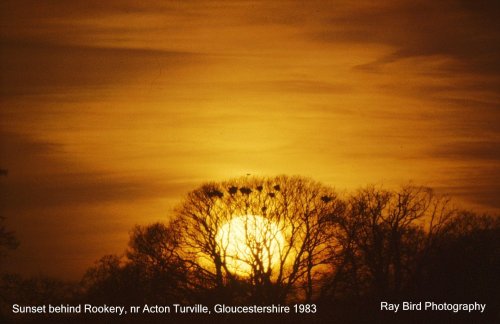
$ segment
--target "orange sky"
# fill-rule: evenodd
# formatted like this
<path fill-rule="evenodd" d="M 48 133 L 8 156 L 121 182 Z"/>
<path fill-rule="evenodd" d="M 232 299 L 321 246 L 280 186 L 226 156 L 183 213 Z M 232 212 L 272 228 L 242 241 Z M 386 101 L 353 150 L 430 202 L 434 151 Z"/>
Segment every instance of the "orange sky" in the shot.
<path fill-rule="evenodd" d="M 99 256 L 124 251 L 131 226 L 166 219 L 185 193 L 207 180 L 221 180 L 250 173 L 255 175 L 296 174 L 308 176 L 345 191 L 374 182 L 390 187 L 413 181 L 453 195 L 461 205 L 493 213 L 500 211 L 499 189 L 500 131 L 500 7 L 497 1 L 268 1 L 81 1 L 3 1 L 0 5 L 1 108 L 0 117 L 0 168 L 8 170 L 8 176 L 0 178 L 1 212 L 22 243 L 19 249 L 9 257 L 6 269 L 26 273 L 45 273 L 75 279 Z"/>

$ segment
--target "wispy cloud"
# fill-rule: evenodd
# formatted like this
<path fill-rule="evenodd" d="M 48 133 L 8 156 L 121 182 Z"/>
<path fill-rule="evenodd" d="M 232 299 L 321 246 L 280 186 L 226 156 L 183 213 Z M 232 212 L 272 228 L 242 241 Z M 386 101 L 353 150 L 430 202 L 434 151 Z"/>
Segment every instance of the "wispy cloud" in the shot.
<path fill-rule="evenodd" d="M 2 72 L 1 83 L 1 94 L 3 98 L 22 95 L 64 93 L 72 91 L 93 90 L 105 87 L 122 85 L 123 86 L 137 83 L 137 79 L 146 82 L 157 73 L 166 73 L 179 68 L 180 65 L 193 63 L 196 59 L 196 55 L 192 53 L 158 50 L 115 48 L 101 48 L 85 46 L 65 45 L 37 42 L 21 42 L 5 41 L 0 43 L 2 50 L 0 56 Z M 142 77 L 147 73 L 151 74 L 146 79 Z"/>

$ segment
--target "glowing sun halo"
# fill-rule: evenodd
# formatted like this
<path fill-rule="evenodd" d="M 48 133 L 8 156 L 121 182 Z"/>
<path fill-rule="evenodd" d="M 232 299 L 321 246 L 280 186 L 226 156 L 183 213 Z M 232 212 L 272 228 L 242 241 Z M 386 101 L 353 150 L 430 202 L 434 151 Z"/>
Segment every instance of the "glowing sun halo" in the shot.
<path fill-rule="evenodd" d="M 284 245 L 284 238 L 282 233 L 277 224 L 261 216 L 252 215 L 234 217 L 228 222 L 223 225 L 218 232 L 216 238 L 221 250 L 221 255 L 225 260 L 228 270 L 234 274 L 242 276 L 249 276 L 256 268 L 262 271 L 266 271 L 278 265 L 280 260 L 280 253 Z M 262 266 L 259 268 L 257 261 L 261 261 Z"/>

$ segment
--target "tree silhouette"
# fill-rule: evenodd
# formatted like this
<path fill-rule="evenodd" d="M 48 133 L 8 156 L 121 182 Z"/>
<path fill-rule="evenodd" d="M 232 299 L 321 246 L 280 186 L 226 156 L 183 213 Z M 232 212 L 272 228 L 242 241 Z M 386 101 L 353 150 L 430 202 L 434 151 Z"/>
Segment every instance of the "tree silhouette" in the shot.
<path fill-rule="evenodd" d="M 333 216 L 343 213 L 344 206 L 332 189 L 308 179 L 300 177 L 279 176 L 272 178 L 243 178 L 226 182 L 207 184 L 189 193 L 183 203 L 177 210 L 178 228 L 182 230 L 181 243 L 184 258 L 203 275 L 203 280 L 209 288 L 215 289 L 221 298 L 229 298 L 228 293 L 235 293 L 236 284 L 240 289 L 238 298 L 261 302 L 282 302 L 292 297 L 309 300 L 314 296 L 317 281 L 323 271 L 327 271 L 327 257 L 332 243 L 330 239 L 334 232 L 331 228 Z M 249 252 L 235 255 L 229 253 L 227 243 L 220 240 L 218 236 L 223 226 L 227 226 L 236 217 L 242 217 L 245 230 L 237 235 L 243 236 L 245 246 L 249 247 Z M 230 259 L 237 258 L 246 269 L 244 274 L 228 265 Z M 255 228 L 255 215 L 265 219 L 265 224 Z M 259 231 L 259 237 L 251 235 L 251 231 Z M 270 255 L 276 259 L 272 263 Z"/>
<path fill-rule="evenodd" d="M 373 304 L 382 297 L 413 296 L 436 290 L 439 286 L 458 284 L 456 280 L 435 282 L 433 278 L 439 273 L 435 265 L 448 269 L 455 261 L 459 269 L 460 259 L 451 260 L 448 256 L 460 254 L 458 246 L 482 242 L 498 255 L 495 239 L 487 239 L 500 228 L 498 219 L 487 216 L 480 216 L 453 208 L 448 198 L 436 195 L 430 188 L 408 185 L 392 191 L 371 185 L 339 198 L 333 189 L 306 178 L 280 176 L 271 178 L 248 177 L 217 183 L 208 183 L 190 192 L 176 210 L 170 222 L 166 224 L 157 223 L 132 229 L 129 246 L 124 256 L 106 256 L 88 271 L 83 282 L 88 299 L 104 301 L 116 300 L 125 303 L 167 302 L 237 303 L 257 303 L 318 302 L 340 312 L 337 306 L 348 302 L 348 309 L 355 309 L 355 303 L 364 301 Z M 492 257 L 476 252 L 476 258 L 494 268 Z M 491 274 L 485 274 L 488 284 L 492 281 Z"/>
<path fill-rule="evenodd" d="M 10 249 L 11 250 L 18 248 L 19 242 L 15 236 L 14 232 L 7 229 L 4 223 L 5 217 L 1 216 L 0 217 L 0 260 L 2 260 Z"/>
<path fill-rule="evenodd" d="M 136 226 L 131 230 L 129 246 L 124 256 L 108 255 L 102 258 L 84 274 L 82 282 L 88 300 L 107 302 L 114 301 L 132 305 L 138 303 L 166 303 L 188 301 L 190 296 L 197 291 L 188 278 L 189 271 L 178 254 L 177 237 L 179 233 L 170 226 L 159 223 L 155 223 L 147 226 Z"/>
<path fill-rule="evenodd" d="M 220 303 L 233 304 L 316 303 L 321 311 L 313 319 L 324 322 L 334 318 L 340 322 L 397 322 L 401 320 L 423 322 L 472 322 L 471 318 L 445 314 L 411 313 L 411 317 L 391 317 L 377 309 L 381 300 L 443 300 L 449 302 L 464 302 L 464 297 L 491 305 L 483 319 L 493 322 L 499 318 L 494 306 L 498 301 L 498 274 L 500 270 L 500 218 L 461 210 L 453 207 L 448 197 L 437 195 L 430 188 L 408 185 L 391 190 L 371 185 L 340 197 L 332 188 L 303 177 L 248 177 L 205 184 L 190 192 L 174 211 L 169 222 L 137 226 L 131 229 L 128 247 L 122 255 L 106 255 L 90 267 L 78 286 L 43 277 L 23 278 L 16 275 L 3 275 L 0 309 L 5 313 L 12 303 L 91 303 L 128 305 L 211 304 Z M 148 321 L 163 318 L 144 315 L 133 318 Z M 176 321 L 193 319 L 189 317 L 175 317 Z M 12 316 L 0 317 L 10 320 Z"/>
<path fill-rule="evenodd" d="M 417 278 L 426 254 L 449 229 L 453 219 L 456 215 L 456 210 L 450 207 L 449 199 L 435 195 L 431 189 L 407 184 L 398 190 L 388 190 L 371 186 L 360 189 L 348 197 L 346 211 L 342 216 L 336 218 L 339 230 L 336 237 L 342 249 L 333 252 L 332 258 L 334 271 L 328 283 L 323 286 L 323 293 L 336 295 L 336 289 L 342 288 L 341 294 L 349 292 L 358 296 L 365 291 L 378 295 L 385 295 L 389 292 L 396 293 L 404 289 Z"/>

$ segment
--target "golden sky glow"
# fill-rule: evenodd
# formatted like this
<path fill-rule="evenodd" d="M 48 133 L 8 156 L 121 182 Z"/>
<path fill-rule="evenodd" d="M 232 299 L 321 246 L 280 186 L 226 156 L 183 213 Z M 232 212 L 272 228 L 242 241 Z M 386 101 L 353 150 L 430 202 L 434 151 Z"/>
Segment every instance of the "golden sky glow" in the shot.
<path fill-rule="evenodd" d="M 488 212 L 499 212 L 500 112 L 500 14 L 498 1 L 233 1 L 229 2 L 199 1 L 28 1 L 3 1 L 0 7 L 1 110 L 0 115 L 0 168 L 8 170 L 8 176 L 0 178 L 1 211 L 22 242 L 8 266 L 18 271 L 43 272 L 74 278 L 100 255 L 123 251 L 131 226 L 167 219 L 171 208 L 191 189 L 208 180 L 222 180 L 243 175 L 301 174 L 343 190 L 377 182 L 389 187 L 412 181 L 454 195 L 460 204 Z"/>

